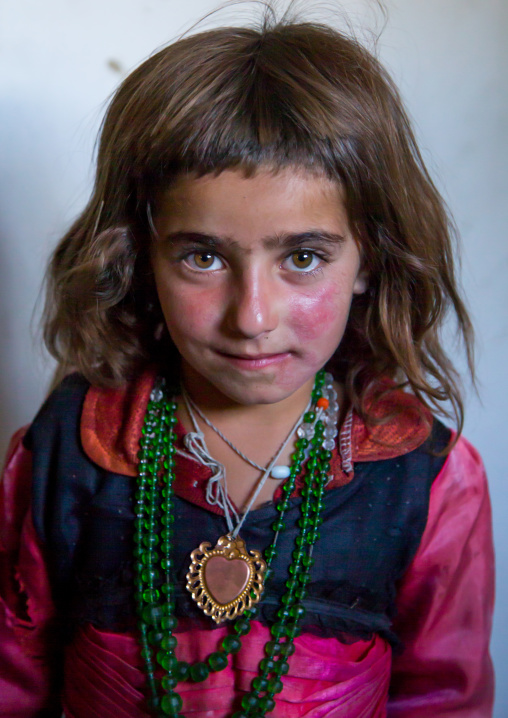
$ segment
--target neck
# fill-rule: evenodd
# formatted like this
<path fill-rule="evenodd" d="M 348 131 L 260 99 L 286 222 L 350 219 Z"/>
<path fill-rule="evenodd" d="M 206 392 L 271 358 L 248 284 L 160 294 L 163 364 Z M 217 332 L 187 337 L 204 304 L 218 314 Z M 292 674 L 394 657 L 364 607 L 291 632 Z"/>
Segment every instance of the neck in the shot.
<path fill-rule="evenodd" d="M 254 429 L 263 427 L 268 428 L 292 423 L 305 409 L 309 401 L 314 381 L 314 376 L 289 396 L 275 403 L 243 404 L 222 393 L 191 369 L 185 367 L 183 371 L 183 380 L 186 390 L 193 401 L 203 412 L 207 417 L 223 426 L 249 426 Z"/>

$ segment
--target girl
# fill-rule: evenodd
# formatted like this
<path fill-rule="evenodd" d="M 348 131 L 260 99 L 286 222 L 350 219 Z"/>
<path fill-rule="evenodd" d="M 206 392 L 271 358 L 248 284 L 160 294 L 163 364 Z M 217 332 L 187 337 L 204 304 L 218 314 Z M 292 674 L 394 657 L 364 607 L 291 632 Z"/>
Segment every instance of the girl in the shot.
<path fill-rule="evenodd" d="M 223 28 L 185 38 L 152 56 L 125 80 L 112 100 L 102 130 L 95 187 L 89 205 L 57 247 L 49 269 L 45 338 L 63 377 L 28 430 L 15 436 L 2 483 L 1 715 L 67 717 L 242 716 L 489 716 L 492 702 L 492 676 L 488 644 L 492 605 L 492 555 L 489 500 L 480 458 L 461 436 L 462 406 L 452 367 L 440 344 L 439 328 L 450 306 L 469 349 L 472 330 L 455 284 L 449 226 L 443 204 L 424 167 L 395 87 L 377 61 L 357 42 L 325 26 L 285 21 L 255 29 Z M 449 401 L 459 430 L 454 434 L 431 415 Z"/>

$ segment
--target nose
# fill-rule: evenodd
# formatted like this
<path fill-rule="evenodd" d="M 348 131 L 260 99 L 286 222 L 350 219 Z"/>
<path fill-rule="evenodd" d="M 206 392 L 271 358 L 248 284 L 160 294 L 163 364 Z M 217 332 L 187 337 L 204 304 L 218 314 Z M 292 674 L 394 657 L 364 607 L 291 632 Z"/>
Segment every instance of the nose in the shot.
<path fill-rule="evenodd" d="M 229 304 L 228 321 L 229 329 L 237 335 L 252 339 L 258 338 L 273 331 L 278 326 L 279 318 L 277 289 L 275 278 L 270 277 L 266 269 L 259 268 L 246 271 L 237 276 Z"/>

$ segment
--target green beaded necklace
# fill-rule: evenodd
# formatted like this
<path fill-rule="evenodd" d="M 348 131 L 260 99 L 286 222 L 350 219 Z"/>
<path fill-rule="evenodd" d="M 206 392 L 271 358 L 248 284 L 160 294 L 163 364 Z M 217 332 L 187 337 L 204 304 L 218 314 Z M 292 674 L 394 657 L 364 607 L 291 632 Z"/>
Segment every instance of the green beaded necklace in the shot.
<path fill-rule="evenodd" d="M 141 653 L 145 664 L 150 695 L 149 704 L 156 717 L 181 716 L 182 700 L 175 689 L 178 682 L 191 680 L 197 682 L 205 680 L 211 672 L 226 669 L 229 654 L 237 653 L 241 647 L 241 637 L 250 632 L 250 622 L 257 614 L 257 606 L 245 611 L 233 624 L 234 633 L 224 638 L 217 651 L 210 654 L 205 661 L 191 664 L 177 659 L 175 653 L 177 640 L 173 632 L 177 624 L 174 614 L 174 593 L 172 547 L 174 531 L 173 494 L 176 413 L 177 405 L 167 395 L 164 380 L 159 380 L 152 393 L 146 412 L 140 443 L 138 478 L 135 496 L 135 551 L 135 598 L 139 622 Z M 311 411 L 304 416 L 305 422 L 314 422 L 301 502 L 300 533 L 296 539 L 286 586 L 287 592 L 282 596 L 277 621 L 270 628 L 272 639 L 265 644 L 265 658 L 260 661 L 258 676 L 253 679 L 250 692 L 241 699 L 242 710 L 235 713 L 232 718 L 260 718 L 275 708 L 274 696 L 284 688 L 280 677 L 288 672 L 288 657 L 294 653 L 293 640 L 300 633 L 299 622 L 306 613 L 302 603 L 309 582 L 313 547 L 319 536 L 324 491 L 330 467 L 331 451 L 326 448 L 325 423 Z M 274 538 L 263 554 L 267 567 L 265 580 L 269 578 L 272 563 L 277 554 L 276 546 L 279 534 L 285 528 L 284 517 L 310 440 L 301 436 L 296 441 L 289 478 L 283 485 L 283 496 L 276 506 L 279 516 L 273 524 Z M 329 401 L 321 396 L 327 376 L 321 370 L 316 376 L 312 397 L 314 404 L 326 406 Z M 156 665 L 164 672 L 160 681 L 156 676 Z"/>

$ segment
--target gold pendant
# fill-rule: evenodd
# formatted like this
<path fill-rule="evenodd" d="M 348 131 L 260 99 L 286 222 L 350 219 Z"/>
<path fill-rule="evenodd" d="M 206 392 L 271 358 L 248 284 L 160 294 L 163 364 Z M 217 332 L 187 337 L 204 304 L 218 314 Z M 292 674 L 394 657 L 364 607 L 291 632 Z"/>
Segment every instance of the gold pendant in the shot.
<path fill-rule="evenodd" d="M 213 550 L 209 542 L 204 542 L 191 553 L 191 562 L 187 576 L 187 589 L 199 607 L 218 624 L 226 620 L 236 618 L 254 605 L 260 600 L 263 589 L 266 564 L 259 551 L 247 551 L 243 540 L 239 537 L 233 538 L 230 534 L 219 538 Z"/>

